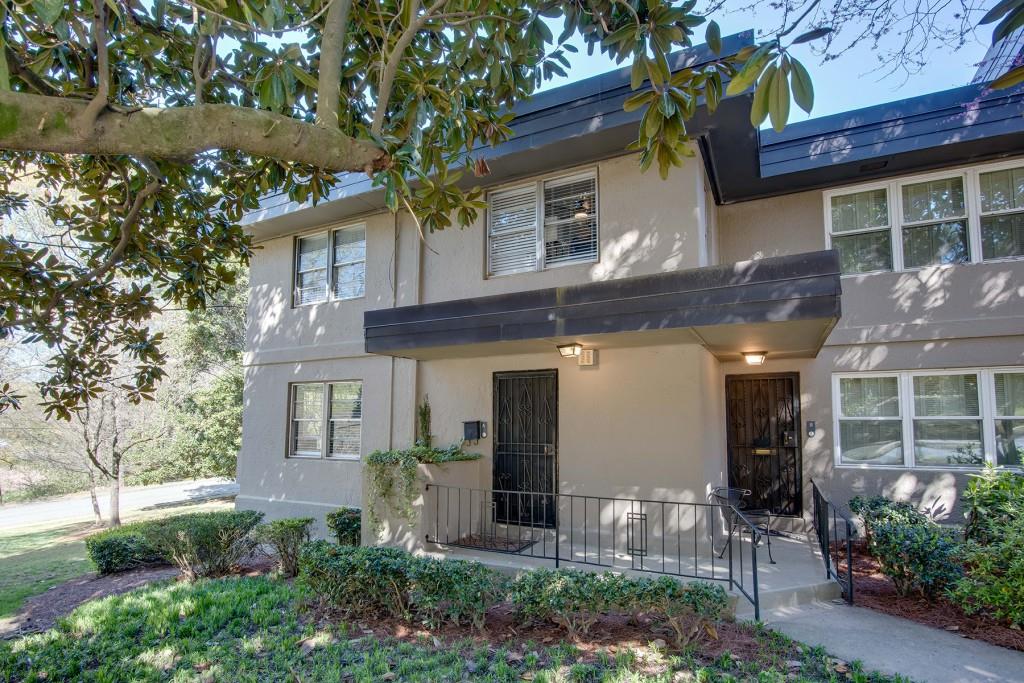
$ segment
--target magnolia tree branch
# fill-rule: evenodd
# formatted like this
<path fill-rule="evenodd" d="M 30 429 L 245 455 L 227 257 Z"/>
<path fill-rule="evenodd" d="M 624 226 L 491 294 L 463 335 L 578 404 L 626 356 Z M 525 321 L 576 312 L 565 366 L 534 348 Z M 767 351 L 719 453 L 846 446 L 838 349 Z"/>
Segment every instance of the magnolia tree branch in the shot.
<path fill-rule="evenodd" d="M 378 136 L 381 134 L 388 104 L 396 75 L 406 49 L 410 46 L 416 35 L 431 18 L 446 4 L 449 0 L 437 0 L 420 15 L 415 16 L 418 0 L 410 0 L 415 3 L 412 13 L 415 17 L 405 29 L 398 39 L 388 58 L 382 71 L 378 92 L 378 99 L 371 126 L 371 133 Z"/>
<path fill-rule="evenodd" d="M 321 126 L 332 127 L 338 126 L 338 111 L 341 81 L 342 60 L 344 55 L 352 0 L 334 0 L 327 13 L 321 43 L 318 84 L 316 119 Z"/>
<path fill-rule="evenodd" d="M 96 93 L 80 115 L 80 125 L 82 132 L 88 134 L 95 125 L 99 116 L 105 109 L 109 101 L 110 87 L 110 77 L 109 60 L 107 44 L 107 21 L 106 6 L 104 0 L 93 0 L 94 4 L 93 31 L 93 39 L 96 45 L 98 78 Z"/>
<path fill-rule="evenodd" d="M 306 164 L 328 171 L 368 172 L 382 168 L 387 164 L 386 153 L 370 142 L 356 139 L 335 128 L 324 127 L 272 112 L 225 104 L 206 104 L 190 107 L 146 108 L 124 113 L 104 112 L 88 134 L 69 124 L 78 120 L 89 105 L 86 101 L 0 90 L 0 148 L 9 150 L 74 154 L 123 155 L 170 159 L 185 159 L 210 150 L 226 150 Z"/>

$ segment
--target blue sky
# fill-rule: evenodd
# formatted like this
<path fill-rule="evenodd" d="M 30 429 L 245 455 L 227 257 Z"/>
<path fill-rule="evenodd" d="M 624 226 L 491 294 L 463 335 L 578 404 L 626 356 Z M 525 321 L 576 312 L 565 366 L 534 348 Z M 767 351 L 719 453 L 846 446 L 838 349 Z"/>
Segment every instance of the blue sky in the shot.
<path fill-rule="evenodd" d="M 877 57 L 868 45 L 859 46 L 826 64 L 807 45 L 795 46 L 793 53 L 810 71 L 815 87 L 815 105 L 810 117 L 794 106 L 790 121 L 794 122 L 966 85 L 973 77 L 977 64 L 984 56 L 991 33 L 991 27 L 982 27 L 960 50 L 936 49 L 928 53 L 929 60 L 919 73 L 908 76 L 902 72 L 887 76 L 882 73 L 871 73 L 878 63 Z M 757 30 L 777 26 L 778 14 L 772 10 L 759 8 L 753 13 L 738 12 L 713 15 L 725 35 L 749 29 Z M 588 58 L 583 47 L 578 54 L 570 55 L 572 66 L 567 78 L 559 78 L 544 85 L 546 89 L 615 69 L 615 63 L 597 53 Z M 694 42 L 703 42 L 703 27 L 698 27 Z M 951 26 L 957 21 L 951 17 L 946 17 Z"/>

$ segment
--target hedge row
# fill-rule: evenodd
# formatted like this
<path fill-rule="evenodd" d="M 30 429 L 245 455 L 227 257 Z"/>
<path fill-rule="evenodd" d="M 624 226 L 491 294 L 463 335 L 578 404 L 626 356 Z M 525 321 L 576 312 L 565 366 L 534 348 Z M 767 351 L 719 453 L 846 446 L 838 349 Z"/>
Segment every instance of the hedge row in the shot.
<path fill-rule="evenodd" d="M 488 609 L 508 600 L 523 620 L 552 622 L 562 627 L 571 638 L 586 633 L 603 614 L 650 615 L 674 629 L 676 646 L 682 647 L 709 631 L 728 609 L 728 596 L 722 587 L 704 582 L 683 583 L 671 578 L 630 578 L 608 572 L 596 573 L 565 569 L 539 569 L 523 573 L 514 580 L 477 562 L 417 557 L 396 548 L 338 546 L 321 540 L 305 545 L 300 556 L 299 579 L 316 595 L 348 613 L 359 616 L 387 616 L 407 620 L 418 619 L 431 626 L 468 624 L 483 630 Z"/>

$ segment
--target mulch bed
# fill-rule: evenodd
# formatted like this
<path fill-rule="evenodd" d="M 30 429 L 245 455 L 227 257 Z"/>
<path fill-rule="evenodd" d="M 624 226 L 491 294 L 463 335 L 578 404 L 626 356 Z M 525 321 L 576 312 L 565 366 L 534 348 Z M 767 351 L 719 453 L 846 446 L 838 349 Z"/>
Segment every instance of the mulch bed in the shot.
<path fill-rule="evenodd" d="M 43 593 L 29 598 L 18 612 L 10 617 L 0 619 L 0 639 L 10 639 L 44 631 L 53 627 L 59 619 L 67 615 L 84 602 L 109 596 L 125 593 L 153 582 L 176 577 L 179 573 L 177 568 L 166 566 L 139 569 L 108 575 L 88 574 L 55 586 Z M 269 572 L 273 567 L 273 560 L 261 555 L 255 555 L 245 561 L 239 569 L 239 575 L 251 576 Z"/>
<path fill-rule="evenodd" d="M 336 609 L 321 605 L 312 607 L 306 618 L 322 628 L 346 621 L 354 630 L 351 637 L 390 638 L 415 643 L 432 642 L 437 647 L 459 642 L 470 642 L 477 647 L 502 647 L 512 652 L 512 656 L 570 641 L 577 652 L 576 662 L 587 664 L 598 662 L 601 655 L 613 655 L 619 652 L 632 651 L 638 655 L 640 665 L 649 665 L 652 669 L 644 673 L 654 674 L 663 663 L 656 658 L 644 659 L 656 650 L 672 650 L 673 630 L 644 616 L 634 619 L 619 615 L 605 615 L 591 627 L 588 634 L 571 642 L 561 627 L 547 622 L 524 624 L 518 620 L 511 605 L 503 604 L 488 610 L 486 632 L 482 633 L 469 626 L 444 626 L 436 629 L 398 619 L 377 617 L 364 621 L 352 621 Z M 717 626 L 716 639 L 703 634 L 696 652 L 697 659 L 707 665 L 726 655 L 737 661 L 772 664 L 775 657 L 799 662 L 802 656 L 799 644 L 776 645 L 769 649 L 757 639 L 755 626 L 748 623 L 722 622 Z"/>
<path fill-rule="evenodd" d="M 901 597 L 897 594 L 893 582 L 881 572 L 878 561 L 867 552 L 866 544 L 863 540 L 853 543 L 854 605 L 876 610 L 890 615 L 908 619 L 924 625 L 952 632 L 964 637 L 983 641 L 999 646 L 1024 652 L 1024 631 L 1011 628 L 1004 623 L 984 614 L 966 615 L 957 605 L 941 597 L 932 602 L 917 596 Z M 845 571 L 845 546 L 841 554 L 840 570 Z"/>

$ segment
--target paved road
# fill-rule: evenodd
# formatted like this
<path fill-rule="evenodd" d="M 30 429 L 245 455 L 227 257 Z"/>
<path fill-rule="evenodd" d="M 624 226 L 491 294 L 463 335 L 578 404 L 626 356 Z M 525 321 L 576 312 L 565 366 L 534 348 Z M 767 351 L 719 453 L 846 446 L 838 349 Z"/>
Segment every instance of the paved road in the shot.
<path fill-rule="evenodd" d="M 238 494 L 238 486 L 234 481 L 219 478 L 178 482 L 151 486 L 124 488 L 121 493 L 121 513 L 178 503 L 193 502 Z M 0 506 L 0 530 L 40 524 L 50 522 L 71 522 L 92 519 L 92 509 L 89 494 L 71 495 L 49 500 L 22 504 Z M 101 491 L 101 503 L 104 519 L 107 515 L 107 491 Z"/>

